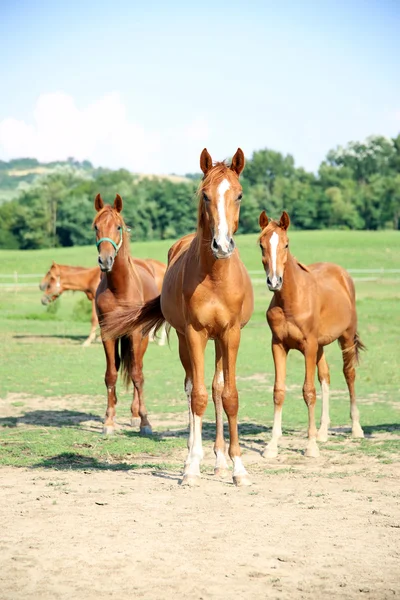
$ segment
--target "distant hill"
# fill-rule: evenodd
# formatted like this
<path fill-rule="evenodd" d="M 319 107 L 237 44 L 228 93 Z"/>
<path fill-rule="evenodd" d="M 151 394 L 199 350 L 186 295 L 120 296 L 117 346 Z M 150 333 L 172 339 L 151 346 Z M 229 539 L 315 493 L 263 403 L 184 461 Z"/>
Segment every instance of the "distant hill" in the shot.
<path fill-rule="evenodd" d="M 55 161 L 46 163 L 42 163 L 33 158 L 19 158 L 8 161 L 0 161 L 0 204 L 10 200 L 17 196 L 21 184 L 29 184 L 33 182 L 36 177 L 44 175 L 62 166 L 70 166 L 95 174 L 104 171 L 108 172 L 112 171 L 111 169 L 95 168 L 89 160 L 80 161 L 70 158 L 65 161 Z M 189 176 L 180 176 L 175 174 L 165 175 L 134 173 L 139 180 L 147 178 L 152 179 L 166 179 L 175 183 L 188 181 L 193 177 Z"/>

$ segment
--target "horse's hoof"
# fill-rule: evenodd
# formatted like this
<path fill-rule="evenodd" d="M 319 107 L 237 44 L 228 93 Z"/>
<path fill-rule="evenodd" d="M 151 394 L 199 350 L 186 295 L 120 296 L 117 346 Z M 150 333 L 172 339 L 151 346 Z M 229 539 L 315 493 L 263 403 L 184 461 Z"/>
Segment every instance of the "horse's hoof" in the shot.
<path fill-rule="evenodd" d="M 233 482 L 236 486 L 240 487 L 249 486 L 253 485 L 247 473 L 246 475 L 241 475 L 233 476 Z"/>
<path fill-rule="evenodd" d="M 278 454 L 278 449 L 271 449 L 267 447 L 262 453 L 262 457 L 267 459 L 272 458 L 277 458 Z"/>
<path fill-rule="evenodd" d="M 153 434 L 152 427 L 149 425 L 145 426 L 140 427 L 140 435 L 149 436 Z"/>
<path fill-rule="evenodd" d="M 221 479 L 228 479 L 230 475 L 229 470 L 225 468 L 216 468 L 215 467 L 214 472 L 215 477 L 217 477 Z"/>
<path fill-rule="evenodd" d="M 310 447 L 307 447 L 304 453 L 305 456 L 309 458 L 317 458 L 320 456 L 320 452 L 318 447 L 316 444 Z"/>
<path fill-rule="evenodd" d="M 115 432 L 115 426 L 106 426 L 106 424 L 103 428 L 103 435 L 108 436 L 113 435 Z"/>
<path fill-rule="evenodd" d="M 317 440 L 318 442 L 322 442 L 324 443 L 328 441 L 328 433 L 325 431 L 319 431 L 317 435 Z"/>
<path fill-rule="evenodd" d="M 181 482 L 181 486 L 186 486 L 195 487 L 200 485 L 200 476 L 194 475 L 185 474 Z"/>
<path fill-rule="evenodd" d="M 352 429 L 352 438 L 355 439 L 363 439 L 364 437 L 364 433 L 361 427 L 357 428 Z"/>

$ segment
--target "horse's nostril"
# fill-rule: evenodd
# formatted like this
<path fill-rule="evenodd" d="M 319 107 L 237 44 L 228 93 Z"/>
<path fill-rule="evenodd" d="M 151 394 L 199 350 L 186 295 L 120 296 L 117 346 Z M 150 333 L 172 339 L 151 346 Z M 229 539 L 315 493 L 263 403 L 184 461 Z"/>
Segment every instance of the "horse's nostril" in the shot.
<path fill-rule="evenodd" d="M 229 244 L 229 250 L 232 252 L 235 248 L 235 243 L 233 239 L 234 238 L 231 238 Z"/>
<path fill-rule="evenodd" d="M 213 238 L 212 243 L 212 249 L 217 251 L 219 248 L 218 244 L 215 238 Z"/>

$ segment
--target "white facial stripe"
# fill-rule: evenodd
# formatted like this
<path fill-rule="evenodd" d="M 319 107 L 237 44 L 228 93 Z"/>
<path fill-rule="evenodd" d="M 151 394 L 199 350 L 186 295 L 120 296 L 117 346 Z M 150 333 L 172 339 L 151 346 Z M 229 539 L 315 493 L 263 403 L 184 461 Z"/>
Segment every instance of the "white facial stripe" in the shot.
<path fill-rule="evenodd" d="M 225 195 L 226 191 L 230 189 L 230 184 L 227 179 L 223 179 L 219 185 L 217 189 L 218 195 L 218 208 L 219 224 L 218 229 L 217 240 L 222 249 L 228 251 L 228 226 L 226 218 L 225 203 Z"/>
<path fill-rule="evenodd" d="M 272 277 L 270 277 L 272 285 L 275 286 L 277 283 L 276 269 L 277 255 L 277 247 L 279 242 L 279 238 L 278 234 L 275 232 L 271 235 L 270 242 L 271 247 L 272 269 Z"/>

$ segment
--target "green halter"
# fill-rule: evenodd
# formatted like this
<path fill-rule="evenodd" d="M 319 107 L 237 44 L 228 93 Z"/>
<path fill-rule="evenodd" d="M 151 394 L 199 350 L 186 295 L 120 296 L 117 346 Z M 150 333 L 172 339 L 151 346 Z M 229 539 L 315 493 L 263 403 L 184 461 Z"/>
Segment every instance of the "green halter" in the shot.
<path fill-rule="evenodd" d="M 111 238 L 105 237 L 102 238 L 96 242 L 96 246 L 98 250 L 100 245 L 100 244 L 105 241 L 111 243 L 115 250 L 115 257 L 118 253 L 118 252 L 122 245 L 123 241 L 123 235 L 122 231 L 123 229 L 129 233 L 131 229 L 129 227 L 123 228 L 121 226 L 120 235 L 120 240 L 118 244 L 113 240 Z"/>

